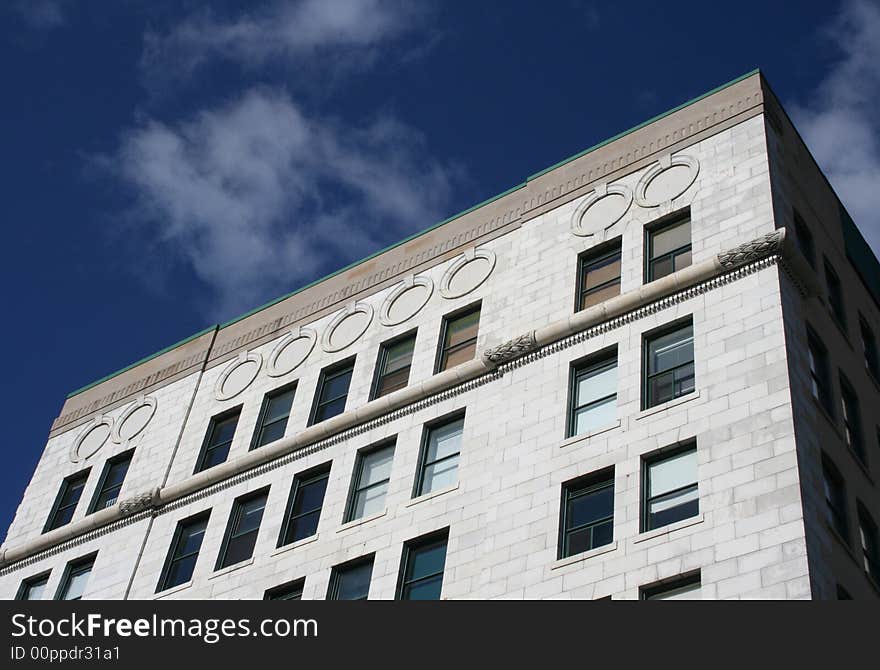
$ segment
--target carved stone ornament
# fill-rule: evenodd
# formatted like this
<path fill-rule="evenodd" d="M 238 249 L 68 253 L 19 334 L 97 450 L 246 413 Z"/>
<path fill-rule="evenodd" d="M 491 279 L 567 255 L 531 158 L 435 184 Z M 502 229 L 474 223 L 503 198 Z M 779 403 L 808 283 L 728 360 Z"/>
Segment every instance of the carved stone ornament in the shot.
<path fill-rule="evenodd" d="M 653 208 L 670 202 L 684 193 L 695 181 L 699 172 L 699 162 L 696 158 L 683 154 L 671 155 L 667 154 L 647 169 L 637 185 L 635 192 L 635 201 L 642 208 Z"/>
<path fill-rule="evenodd" d="M 732 269 L 767 257 L 780 252 L 785 236 L 785 229 L 779 229 L 738 246 L 732 249 L 718 254 L 718 260 L 721 266 L 727 269 Z"/>
<path fill-rule="evenodd" d="M 72 463 L 78 463 L 87 459 L 97 453 L 109 440 L 113 427 L 113 419 L 99 414 L 82 430 L 72 446 L 69 457 Z"/>
<path fill-rule="evenodd" d="M 441 279 L 439 290 L 441 296 L 446 299 L 454 299 L 465 295 L 476 289 L 491 275 L 496 263 L 496 255 L 491 250 L 484 248 L 471 248 L 464 252 L 451 263 Z"/>
<path fill-rule="evenodd" d="M 267 375 L 271 377 L 278 377 L 287 374 L 295 369 L 307 359 L 314 347 L 317 340 L 317 334 L 312 328 L 298 327 L 293 329 L 281 339 L 270 354 L 267 365 Z"/>
<path fill-rule="evenodd" d="M 119 503 L 120 512 L 125 515 L 131 514 L 154 507 L 158 492 L 158 488 L 145 492 L 141 493 L 125 499 Z"/>
<path fill-rule="evenodd" d="M 415 316 L 427 303 L 433 293 L 434 285 L 432 280 L 426 276 L 418 276 L 410 275 L 396 286 L 389 294 L 380 309 L 379 318 L 381 324 L 388 327 L 400 324 Z"/>
<path fill-rule="evenodd" d="M 537 349 L 537 344 L 535 336 L 535 331 L 530 331 L 498 346 L 485 350 L 482 354 L 484 361 L 488 363 L 496 366 L 518 358 L 532 352 Z"/>
<path fill-rule="evenodd" d="M 579 237 L 594 237 L 596 242 L 601 242 L 605 240 L 608 232 L 628 211 L 633 201 L 632 191 L 626 186 L 622 184 L 600 184 L 578 206 L 572 218 L 571 225 L 572 234 Z"/>
<path fill-rule="evenodd" d="M 230 363 L 217 380 L 215 388 L 215 396 L 217 400 L 226 400 L 236 396 L 247 388 L 255 379 L 262 365 L 262 357 L 261 353 L 242 351 L 237 359 Z"/>
<path fill-rule="evenodd" d="M 112 429 L 111 438 L 114 443 L 121 444 L 133 439 L 145 429 L 155 414 L 157 405 L 155 398 L 141 395 L 123 413 L 116 421 Z"/>
<path fill-rule="evenodd" d="M 350 304 L 336 314 L 324 331 L 321 341 L 322 348 L 329 353 L 340 351 L 351 345 L 361 337 L 372 322 L 374 311 L 372 306 L 365 302 L 356 302 Z"/>

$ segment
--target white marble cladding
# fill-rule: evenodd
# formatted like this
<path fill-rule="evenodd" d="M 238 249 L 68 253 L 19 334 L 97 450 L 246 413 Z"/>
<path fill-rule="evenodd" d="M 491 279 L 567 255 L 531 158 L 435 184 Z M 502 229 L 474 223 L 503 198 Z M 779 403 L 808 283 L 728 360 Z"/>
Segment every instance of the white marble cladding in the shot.
<path fill-rule="evenodd" d="M 706 597 L 810 597 L 785 355 L 778 271 L 772 266 L 599 336 L 508 371 L 502 377 L 210 495 L 173 504 L 155 517 L 136 572 L 130 555 L 117 552 L 115 537 L 144 539 L 147 522 L 137 522 L 46 558 L 40 556 L 2 570 L 0 595 L 13 596 L 22 578 L 52 568 L 51 589 L 69 559 L 100 549 L 87 597 L 122 598 L 131 581 L 130 598 L 152 598 L 176 522 L 203 509 L 213 509 L 193 583 L 165 597 L 192 598 L 260 598 L 266 588 L 305 576 L 305 598 L 324 598 L 331 566 L 375 551 L 371 598 L 393 598 L 403 542 L 438 528 L 450 527 L 444 598 L 637 598 L 639 586 L 699 568 Z M 479 351 L 573 312 L 577 256 L 594 242 L 571 234 L 571 220 L 579 199 L 538 217 L 484 246 L 497 258 L 491 274 L 471 292 L 450 300 L 436 290 L 415 317 L 388 328 L 376 317 L 355 344 L 330 353 L 316 345 L 303 363 L 282 377 L 269 376 L 266 364 L 278 340 L 254 348 L 264 363 L 253 382 L 233 398 L 219 401 L 214 390 L 226 364 L 186 378 L 157 391 L 157 413 L 141 437 L 122 497 L 190 477 L 211 416 L 241 404 L 242 411 L 229 459 L 247 452 L 264 393 L 294 380 L 298 383 L 287 435 L 305 427 L 321 368 L 356 354 L 348 410 L 367 402 L 380 343 L 418 327 L 410 383 L 432 375 L 442 316 L 481 299 Z M 670 207 L 691 207 L 694 263 L 774 229 L 763 122 L 758 116 L 681 151 L 700 163 L 697 178 Z M 639 534 L 640 460 L 643 455 L 691 436 L 697 439 L 701 514 L 697 523 L 649 537 Z M 561 483 L 611 465 L 615 468 L 615 543 L 610 551 L 561 565 L 556 560 Z M 697 393 L 660 411 L 640 411 L 641 341 L 643 332 L 688 314 L 694 315 Z M 619 349 L 618 414 L 620 425 L 586 440 L 565 440 L 565 422 L 570 362 L 613 344 Z M 458 488 L 409 505 L 423 423 L 463 407 L 466 415 Z M 361 525 L 340 528 L 357 450 L 393 434 L 397 442 L 386 513 Z M 68 461 L 75 430 L 51 438 L 7 538 L 9 546 L 39 535 L 62 478 L 84 467 Z M 287 551 L 274 551 L 292 479 L 297 472 L 328 461 L 332 468 L 317 538 Z M 272 486 L 253 562 L 211 578 L 233 499 L 241 493 L 268 485 Z M 608 233 L 623 236 L 623 293 L 637 290 L 643 281 L 644 226 L 668 211 L 632 206 Z M 93 469 L 76 518 L 81 518 L 109 452 L 107 445 L 90 459 Z M 438 287 L 455 258 L 424 273 Z M 363 299 L 378 315 L 392 287 Z M 321 336 L 336 314 L 306 325 Z M 648 167 L 618 181 L 633 189 Z"/>

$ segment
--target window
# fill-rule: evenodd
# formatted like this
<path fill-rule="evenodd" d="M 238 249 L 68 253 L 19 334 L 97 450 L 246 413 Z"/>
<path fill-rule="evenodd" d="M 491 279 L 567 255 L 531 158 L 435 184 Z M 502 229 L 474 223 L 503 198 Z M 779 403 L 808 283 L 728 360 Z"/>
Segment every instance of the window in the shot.
<path fill-rule="evenodd" d="M 278 547 L 286 545 L 314 535 L 317 530 L 330 471 L 330 464 L 326 464 L 297 475 L 294 479 L 291 489 L 284 520 L 278 542 Z"/>
<path fill-rule="evenodd" d="M 643 587 L 641 594 L 643 600 L 701 600 L 701 583 L 700 574 L 696 573 L 676 580 L 671 582 L 667 582 L 648 587 Z"/>
<path fill-rule="evenodd" d="M 130 450 L 110 458 L 106 463 L 88 511 L 89 514 L 106 508 L 115 504 L 127 473 L 135 450 Z"/>
<path fill-rule="evenodd" d="M 824 456 L 822 462 L 824 494 L 826 503 L 827 522 L 840 536 L 845 542 L 849 542 L 846 495 L 844 482 L 836 467 Z"/>
<path fill-rule="evenodd" d="M 840 280 L 834 269 L 826 258 L 824 265 L 828 295 L 829 305 L 833 317 L 840 327 L 846 330 L 846 317 Z"/>
<path fill-rule="evenodd" d="M 457 481 L 457 475 L 462 438 L 464 415 L 458 415 L 457 417 L 436 422 L 427 427 L 424 434 L 420 460 L 420 466 L 413 495 L 415 497 L 454 485 Z"/>
<path fill-rule="evenodd" d="M 304 587 L 304 579 L 299 579 L 273 588 L 266 591 L 264 595 L 264 600 L 301 600 Z"/>
<path fill-rule="evenodd" d="M 255 431 L 250 448 L 254 449 L 275 441 L 284 436 L 296 389 L 295 382 L 266 394 L 262 404 Z"/>
<path fill-rule="evenodd" d="M 679 450 L 665 453 L 646 459 L 645 464 L 643 527 L 645 531 L 665 526 L 678 521 L 696 516 L 699 512 L 699 500 L 697 478 L 697 452 L 695 443 L 691 443 Z"/>
<path fill-rule="evenodd" d="M 404 545 L 397 594 L 397 600 L 440 600 L 447 549 L 448 529 L 408 542 Z"/>
<path fill-rule="evenodd" d="M 50 572 L 45 572 L 38 575 L 33 576 L 22 581 L 15 599 L 20 601 L 29 600 L 42 600 L 50 576 Z"/>
<path fill-rule="evenodd" d="M 691 265 L 691 222 L 689 214 L 657 227 L 647 230 L 647 263 L 646 282 L 656 280 Z"/>
<path fill-rule="evenodd" d="M 362 559 L 332 568 L 327 600 L 364 600 L 368 598 L 371 577 L 373 566 L 374 556 L 371 555 Z"/>
<path fill-rule="evenodd" d="M 439 354 L 435 372 L 441 372 L 449 368 L 471 360 L 476 356 L 476 347 L 480 314 L 480 303 L 444 318 L 441 333 Z"/>
<path fill-rule="evenodd" d="M 619 238 L 611 246 L 603 245 L 599 250 L 593 250 L 580 256 L 578 267 L 577 297 L 576 312 L 595 305 L 620 294 L 621 276 L 621 242 Z"/>
<path fill-rule="evenodd" d="M 208 469 L 224 462 L 227 458 L 235 433 L 241 410 L 241 405 L 211 419 L 194 473 Z"/>
<path fill-rule="evenodd" d="M 833 410 L 828 359 L 827 350 L 819 338 L 812 330 L 808 328 L 808 348 L 812 395 L 829 414 L 833 416 Z"/>
<path fill-rule="evenodd" d="M 375 399 L 392 392 L 406 387 L 408 383 L 411 367 L 416 338 L 416 333 L 412 332 L 385 344 L 381 345 L 376 370 L 376 376 L 371 397 Z"/>
<path fill-rule="evenodd" d="M 814 242 L 812 234 L 808 227 L 796 210 L 793 215 L 797 243 L 801 252 L 811 266 L 815 267 L 816 261 Z"/>
<path fill-rule="evenodd" d="M 66 567 L 55 600 L 81 600 L 84 593 L 92 570 L 96 555 L 92 555 L 69 563 Z"/>
<path fill-rule="evenodd" d="M 867 510 L 860 502 L 858 506 L 859 528 L 859 536 L 862 553 L 864 570 L 871 577 L 880 585 L 880 542 L 878 542 L 878 529 Z"/>
<path fill-rule="evenodd" d="M 875 335 L 863 316 L 860 313 L 859 317 L 861 338 L 865 361 L 866 368 L 875 380 L 880 380 L 880 358 L 878 358 L 878 353 Z"/>
<path fill-rule="evenodd" d="M 354 357 L 325 369 L 321 372 L 310 418 L 309 425 L 315 424 L 338 415 L 344 412 L 354 365 Z"/>
<path fill-rule="evenodd" d="M 192 577 L 210 515 L 209 510 L 178 522 L 156 590 L 158 592 L 189 582 Z"/>
<path fill-rule="evenodd" d="M 695 382 L 693 328 L 691 322 L 646 337 L 645 356 L 645 387 L 643 407 L 646 409 L 695 391 Z"/>
<path fill-rule="evenodd" d="M 215 571 L 230 566 L 248 559 L 252 557 L 268 495 L 269 488 L 265 488 L 238 498 L 234 501 L 225 533 L 223 543 L 215 567 Z"/>
<path fill-rule="evenodd" d="M 572 367 L 569 407 L 568 436 L 587 434 L 612 423 L 616 417 L 617 387 L 617 355 L 615 350 L 609 354 L 605 353 L 592 357 L 586 361 Z"/>
<path fill-rule="evenodd" d="M 861 428 L 861 416 L 857 396 L 846 378 L 841 375 L 840 381 L 841 387 L 841 401 L 845 443 L 854 453 L 864 465 L 866 456 Z"/>
<path fill-rule="evenodd" d="M 90 469 L 87 469 L 69 476 L 63 480 L 59 491 L 43 531 L 44 533 L 65 525 L 70 522 L 74 514 L 89 475 Z"/>
<path fill-rule="evenodd" d="M 562 558 L 576 555 L 611 543 L 613 538 L 613 519 L 614 491 L 613 468 L 571 481 L 562 486 L 562 495 L 559 552 L 557 557 Z"/>
<path fill-rule="evenodd" d="M 385 508 L 385 498 L 387 492 L 394 452 L 394 444 L 390 443 L 371 450 L 359 453 L 357 459 L 352 483 L 353 487 L 345 520 L 347 522 L 382 512 Z"/>

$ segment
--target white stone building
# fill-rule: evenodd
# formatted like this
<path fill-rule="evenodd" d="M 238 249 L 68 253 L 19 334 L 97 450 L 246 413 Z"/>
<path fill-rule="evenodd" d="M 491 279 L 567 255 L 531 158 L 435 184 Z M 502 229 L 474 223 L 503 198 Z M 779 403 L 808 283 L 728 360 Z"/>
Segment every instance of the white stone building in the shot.
<path fill-rule="evenodd" d="M 202 599 L 409 597 L 538 599 L 741 598 L 880 598 L 877 527 L 880 522 L 880 411 L 877 351 L 880 326 L 880 268 L 761 75 L 757 71 L 531 177 L 515 188 L 359 263 L 233 321 L 207 330 L 68 396 L 0 551 L 0 593 L 5 598 Z"/>

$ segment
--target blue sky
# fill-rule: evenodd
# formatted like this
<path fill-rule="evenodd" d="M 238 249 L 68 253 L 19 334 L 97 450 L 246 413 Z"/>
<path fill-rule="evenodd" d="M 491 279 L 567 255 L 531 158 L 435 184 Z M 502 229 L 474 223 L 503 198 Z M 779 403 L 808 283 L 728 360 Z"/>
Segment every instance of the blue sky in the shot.
<path fill-rule="evenodd" d="M 10 0 L 0 8 L 2 104 L 2 278 L 6 318 L 2 394 L 5 459 L 0 490 L 0 528 L 6 529 L 67 393 L 216 322 L 225 321 L 511 187 L 545 167 L 755 68 L 761 67 L 875 251 L 880 250 L 880 113 L 880 1 L 790 3 L 743 0 L 735 3 L 675 2 L 407 2 L 391 0 L 302 0 L 237 3 L 221 2 Z"/>

